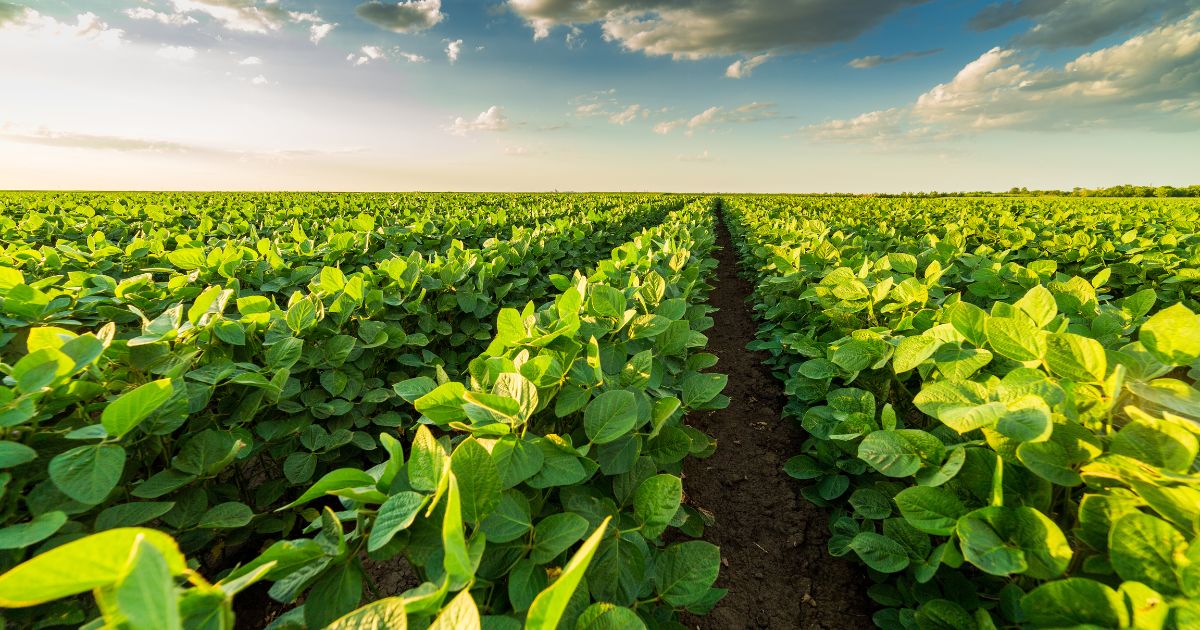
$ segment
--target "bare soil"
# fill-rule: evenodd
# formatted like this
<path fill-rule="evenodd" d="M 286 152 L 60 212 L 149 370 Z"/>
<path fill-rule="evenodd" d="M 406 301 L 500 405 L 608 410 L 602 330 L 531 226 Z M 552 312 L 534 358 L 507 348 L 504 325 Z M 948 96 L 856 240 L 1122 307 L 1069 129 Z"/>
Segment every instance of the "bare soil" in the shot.
<path fill-rule="evenodd" d="M 754 339 L 756 327 L 748 301 L 752 285 L 738 274 L 737 256 L 722 218 L 718 231 L 717 273 L 709 303 L 717 308 L 707 350 L 720 357 L 716 370 L 730 375 L 725 393 L 731 400 L 729 407 L 690 418 L 690 423 L 718 440 L 716 453 L 707 460 L 687 460 L 684 483 L 688 503 L 713 515 L 716 523 L 707 529 L 703 538 L 721 546 L 722 566 L 717 586 L 729 589 L 729 593 L 708 616 L 682 619 L 689 628 L 720 630 L 735 628 L 786 628 L 821 629 L 870 628 L 872 607 L 864 592 L 870 581 L 861 568 L 828 555 L 826 544 L 829 535 L 826 514 L 800 497 L 798 483 L 782 471 L 784 461 L 799 450 L 804 437 L 802 429 L 781 415 L 786 400 L 781 385 L 764 363 L 765 357 L 746 348 Z"/>

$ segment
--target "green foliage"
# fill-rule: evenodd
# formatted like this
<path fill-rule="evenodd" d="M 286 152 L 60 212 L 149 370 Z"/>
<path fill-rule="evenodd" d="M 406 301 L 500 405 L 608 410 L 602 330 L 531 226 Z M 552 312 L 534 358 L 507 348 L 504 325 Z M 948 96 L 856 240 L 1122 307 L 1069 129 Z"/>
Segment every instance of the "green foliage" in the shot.
<path fill-rule="evenodd" d="M 755 295 L 762 321 L 756 348 L 767 351 L 793 402 L 785 411 L 801 423 L 810 436 L 783 469 L 804 483 L 804 497 L 832 510 L 830 553 L 855 555 L 873 571 L 877 624 L 884 628 L 1085 627 L 1183 628 L 1193 622 L 1200 599 L 1193 562 L 1200 559 L 1198 443 L 1200 436 L 1200 304 L 1196 299 L 1200 278 L 1200 206 L 1190 202 L 845 199 L 741 197 L 724 200 L 724 211 L 736 245 L 757 280 Z"/>

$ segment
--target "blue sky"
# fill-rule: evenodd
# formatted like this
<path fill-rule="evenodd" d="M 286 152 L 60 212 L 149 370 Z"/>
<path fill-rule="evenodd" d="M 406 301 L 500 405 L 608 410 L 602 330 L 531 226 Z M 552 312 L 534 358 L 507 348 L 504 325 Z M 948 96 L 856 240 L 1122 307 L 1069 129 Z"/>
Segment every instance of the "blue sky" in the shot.
<path fill-rule="evenodd" d="M 6 69 L 0 116 L 0 188 L 444 190 L 899 191 L 1091 186 L 1124 182 L 1186 184 L 1200 180 L 1200 0 L 491 0 L 323 1 L 313 0 L 0 0 L 0 61 Z"/>

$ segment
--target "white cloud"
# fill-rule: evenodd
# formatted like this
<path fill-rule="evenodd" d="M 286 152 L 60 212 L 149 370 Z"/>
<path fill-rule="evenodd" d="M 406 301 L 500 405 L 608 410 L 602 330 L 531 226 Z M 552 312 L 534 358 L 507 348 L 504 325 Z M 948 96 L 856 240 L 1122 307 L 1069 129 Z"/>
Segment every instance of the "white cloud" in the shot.
<path fill-rule="evenodd" d="M 943 51 L 943 48 L 918 51 L 908 51 L 893 55 L 872 55 L 856 58 L 852 60 L 848 63 L 849 66 L 857 69 L 868 69 L 888 64 L 934 55 Z"/>
<path fill-rule="evenodd" d="M 391 2 L 371 1 L 358 6 L 355 11 L 360 17 L 382 28 L 400 33 L 413 33 L 426 30 L 441 22 L 445 17 L 441 10 L 441 0 L 409 0 L 400 2 Z"/>
<path fill-rule="evenodd" d="M 645 116 L 649 113 L 639 104 L 633 104 L 620 111 L 609 116 L 609 121 L 618 125 L 624 125 L 638 118 L 639 115 Z"/>
<path fill-rule="evenodd" d="M 376 61 L 386 59 L 386 54 L 383 49 L 377 46 L 365 45 L 361 47 L 358 55 L 351 53 L 346 59 L 352 61 L 355 66 L 361 66 Z"/>
<path fill-rule="evenodd" d="M 238 64 L 243 66 L 260 65 L 263 63 L 262 59 L 256 56 L 249 56 L 239 61 Z"/>
<path fill-rule="evenodd" d="M 522 17 L 534 31 L 535 40 L 547 37 L 554 27 L 600 23 L 606 39 L 619 42 L 626 49 L 652 55 L 669 55 L 678 59 L 697 59 L 715 56 L 751 56 L 767 52 L 805 50 L 852 39 L 878 24 L 900 9 L 921 4 L 928 0 L 695 0 L 688 2 L 675 0 L 507 0 L 508 8 Z"/>
<path fill-rule="evenodd" d="M 250 80 L 251 84 L 256 86 L 267 85 L 269 82 L 265 76 L 260 74 L 254 77 Z"/>
<path fill-rule="evenodd" d="M 6 10 L 0 13 L 0 32 L 10 32 L 40 39 L 52 39 L 56 38 L 80 40 L 111 48 L 126 43 L 123 30 L 111 27 L 94 13 L 89 12 L 75 15 L 75 23 L 61 22 L 51 16 L 45 15 L 31 8 L 5 3 L 0 3 Z"/>
<path fill-rule="evenodd" d="M 489 132 L 505 131 L 509 129 L 509 121 L 500 106 L 493 106 L 481 113 L 473 119 L 468 119 L 461 117 L 456 118 L 446 129 L 452 135 L 465 136 L 474 131 Z"/>
<path fill-rule="evenodd" d="M 728 78 L 739 79 L 749 77 L 756 68 L 770 59 L 771 54 L 762 54 L 750 58 L 738 60 L 732 63 L 726 70 L 725 75 Z"/>
<path fill-rule="evenodd" d="M 128 17 L 135 20 L 150 21 L 156 21 L 164 25 L 177 26 L 184 26 L 198 23 L 197 19 L 185 14 L 160 12 L 147 7 L 136 7 L 127 9 L 122 12 Z"/>
<path fill-rule="evenodd" d="M 731 109 L 718 106 L 711 107 L 692 117 L 665 121 L 659 123 L 654 126 L 653 131 L 659 135 L 668 135 L 676 129 L 684 128 L 689 136 L 697 131 L 705 128 L 756 122 L 779 118 L 778 114 L 773 103 L 763 103 L 753 102 Z"/>
<path fill-rule="evenodd" d="M 1059 68 L 1038 68 L 1023 62 L 1016 51 L 995 47 L 964 67 L 951 81 L 935 86 L 906 107 L 867 113 L 852 119 L 830 121 L 804 129 L 812 136 L 824 140 L 882 142 L 958 136 L 994 129 L 1054 130 L 1105 126 L 1195 129 L 1200 123 L 1200 11 L 1174 23 L 1163 25 L 1110 47 L 1083 54 Z"/>
<path fill-rule="evenodd" d="M 421 55 L 413 53 L 403 52 L 398 52 L 397 54 L 411 63 L 425 63 L 429 61 L 429 59 Z"/>
<path fill-rule="evenodd" d="M 287 12 L 274 0 L 170 0 L 174 12 L 181 15 L 195 13 L 206 15 L 219 23 L 228 30 L 263 34 L 280 30 L 288 16 Z"/>
<path fill-rule="evenodd" d="M 182 62 L 186 62 L 194 60 L 197 56 L 197 52 L 194 48 L 186 46 L 174 46 L 168 45 L 157 48 L 156 55 L 165 59 Z"/>
<path fill-rule="evenodd" d="M 289 17 L 293 23 L 305 23 L 309 24 L 309 34 L 310 40 L 313 44 L 317 44 L 326 37 L 339 24 L 326 22 L 318 13 L 298 12 L 293 11 L 288 13 Z"/>
<path fill-rule="evenodd" d="M 448 40 L 444 40 L 446 43 L 445 53 L 450 64 L 455 64 L 460 56 L 463 45 L 463 40 L 461 39 L 452 41 Z"/>

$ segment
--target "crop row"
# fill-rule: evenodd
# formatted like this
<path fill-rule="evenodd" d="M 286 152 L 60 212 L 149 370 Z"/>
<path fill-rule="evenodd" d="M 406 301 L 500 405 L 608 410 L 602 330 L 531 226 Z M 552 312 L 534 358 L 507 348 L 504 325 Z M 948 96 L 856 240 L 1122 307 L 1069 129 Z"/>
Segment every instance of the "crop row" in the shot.
<path fill-rule="evenodd" d="M 1200 317 L 1194 313 L 1200 252 L 1196 203 L 1055 200 L 840 200 L 763 197 L 726 199 L 723 211 L 748 273 L 757 281 L 755 297 L 762 325 L 755 347 L 768 351 L 790 398 L 785 413 L 803 426 L 809 437 L 785 470 L 805 482 L 804 497 L 832 510 L 830 554 L 856 556 L 870 569 L 876 624 L 885 628 L 1103 627 L 1184 628 L 1200 626 L 1200 478 L 1196 464 L 1200 426 Z"/>
<path fill-rule="evenodd" d="M 680 460 L 712 451 L 711 439 L 681 423 L 684 411 L 723 404 L 723 377 L 700 373 L 716 361 L 702 349 L 712 220 L 708 203 L 665 200 L 659 206 L 631 205 L 609 211 L 603 221 L 515 229 L 512 241 L 489 240 L 477 251 L 453 244 L 443 253 L 396 255 L 384 226 L 360 215 L 349 228 L 332 223 L 312 238 L 294 221 L 295 237 L 257 240 L 252 225 L 233 235 L 216 231 L 210 217 L 174 231 L 125 221 L 111 211 L 83 250 L 66 240 L 15 242 L 0 253 L 5 383 L 0 389 L 5 520 L 0 539 L 6 566 L 37 556 L 1 580 L 0 605 L 26 606 L 93 588 L 104 617 L 152 628 L 132 619 L 164 608 L 121 603 L 121 593 L 165 582 L 128 575 L 182 575 L 180 548 L 143 524 L 173 534 L 185 553 L 208 549 L 196 567 L 225 580 L 215 587 L 187 569 L 193 591 L 168 590 L 185 627 L 230 623 L 228 597 L 256 579 L 272 580 L 271 597 L 283 603 L 306 602 L 276 623 L 281 627 L 321 627 L 357 606 L 364 595 L 364 557 L 376 563 L 402 555 L 425 583 L 386 605 L 429 620 L 458 591 L 448 610 L 483 609 L 496 624 L 520 623 L 544 586 L 565 593 L 575 617 L 593 600 L 604 605 L 595 618 L 665 619 L 684 606 L 699 611 L 715 603 L 716 547 L 697 541 L 663 547 L 660 536 L 669 525 L 698 536 L 704 527 L 698 513 L 681 507 Z M 69 593 L 44 568 L 79 562 L 104 548 L 111 565 Z M 91 616 L 92 606 L 73 599 L 6 616 L 18 624 L 48 618 L 78 624 Z M 586 589 L 551 580 L 570 548 L 588 534 L 595 563 L 577 562 Z M 231 575 L 228 564 L 264 537 L 286 538 Z M 56 210 L 63 226 L 80 212 L 77 208 Z M 5 229 L 30 232 L 30 225 L 16 222 Z"/>

